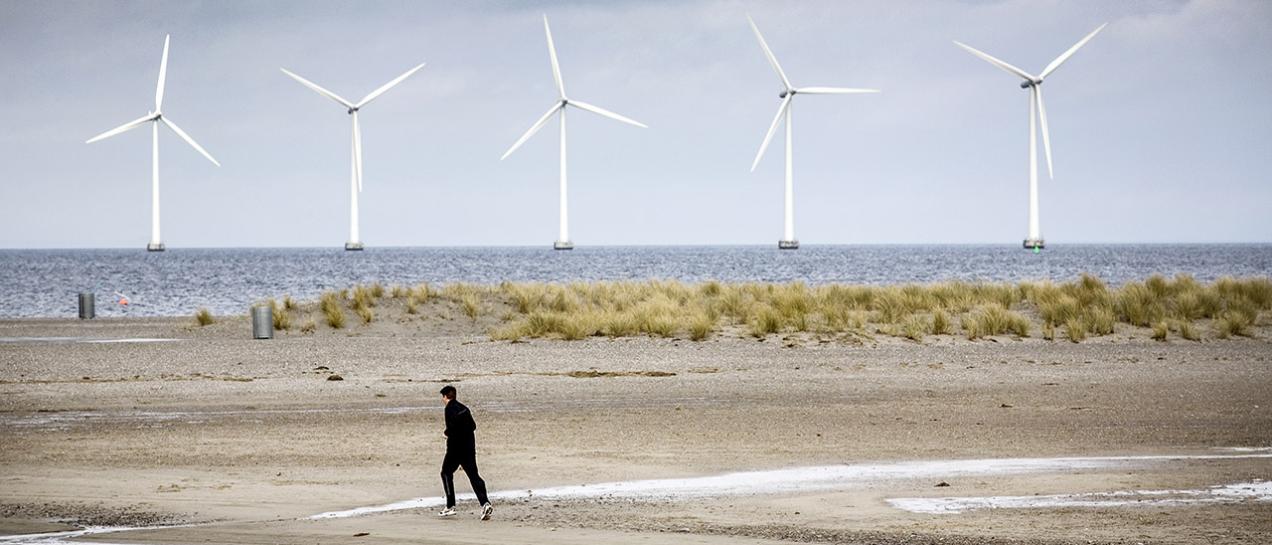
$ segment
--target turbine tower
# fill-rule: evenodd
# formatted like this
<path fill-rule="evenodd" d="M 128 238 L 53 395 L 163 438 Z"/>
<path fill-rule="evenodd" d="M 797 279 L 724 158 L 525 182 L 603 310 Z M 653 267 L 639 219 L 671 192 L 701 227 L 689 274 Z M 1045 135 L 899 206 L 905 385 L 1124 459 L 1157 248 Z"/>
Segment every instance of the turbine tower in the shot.
<path fill-rule="evenodd" d="M 797 88 L 792 86 L 753 20 L 748 15 L 748 21 L 768 61 L 781 81 L 782 91 L 779 95 L 782 101 L 751 167 L 753 173 L 764 154 L 779 124 L 785 123 L 785 180 L 784 203 L 784 226 L 783 237 L 778 244 L 780 249 L 798 249 L 799 243 L 794 234 L 792 147 L 791 105 L 795 94 L 844 94 L 877 93 L 881 91 L 873 89 L 826 87 L 807 87 Z"/>
<path fill-rule="evenodd" d="M 362 189 L 362 147 L 358 113 L 360 109 L 422 68 L 426 64 L 420 64 L 371 92 L 357 103 L 351 102 L 284 68 L 279 68 L 283 73 L 305 86 L 345 107 L 352 120 L 352 135 L 351 154 L 352 158 L 350 196 L 350 237 L 344 248 L 348 251 L 360 251 L 364 249 L 359 232 L 359 213 L 358 196 Z"/>
<path fill-rule="evenodd" d="M 221 165 L 186 133 L 162 113 L 161 109 L 164 93 L 170 36 L 166 34 L 156 90 L 154 110 L 143 117 L 110 130 L 89 139 L 86 143 L 92 143 L 142 126 L 148 122 L 152 123 L 152 222 L 150 241 L 147 245 L 147 251 L 164 251 L 165 247 L 160 236 L 160 211 L 159 188 L 158 146 L 159 124 L 165 125 L 215 165 Z"/>
<path fill-rule="evenodd" d="M 1048 170 L 1049 179 L 1054 179 L 1048 123 L 1041 87 L 1045 79 L 1105 27 L 1109 23 L 1104 23 L 1087 35 L 1045 67 L 1039 75 L 1035 76 L 979 50 L 957 41 L 953 42 L 967 51 L 997 67 L 1024 80 L 1019 87 L 1030 90 L 1029 105 L 1029 188 L 1028 233 L 1022 245 L 1025 249 L 1037 252 L 1045 247 L 1045 241 L 1040 231 L 1038 197 L 1037 164 L 1037 144 L 1036 139 L 1038 130 L 1036 123 L 1041 125 L 1041 130 Z"/>
<path fill-rule="evenodd" d="M 568 98 L 565 93 L 564 87 L 556 52 L 546 15 L 544 15 L 544 25 L 551 66 L 556 87 L 558 91 L 558 99 L 547 112 L 522 135 L 501 158 L 501 161 L 510 155 L 545 125 L 554 114 L 559 114 L 560 122 L 560 168 L 559 191 L 559 235 L 553 246 L 557 250 L 573 250 L 573 244 L 570 240 L 568 226 L 566 108 L 571 106 L 638 127 L 647 128 L 644 124 L 618 114 L 584 102 Z"/>

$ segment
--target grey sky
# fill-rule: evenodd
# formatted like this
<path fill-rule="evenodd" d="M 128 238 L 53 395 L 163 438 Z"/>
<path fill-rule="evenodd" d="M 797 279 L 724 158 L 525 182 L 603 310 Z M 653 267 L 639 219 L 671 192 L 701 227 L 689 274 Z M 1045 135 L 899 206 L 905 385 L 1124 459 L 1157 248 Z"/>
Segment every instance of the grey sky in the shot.
<path fill-rule="evenodd" d="M 754 174 L 747 171 L 778 103 L 778 85 L 745 21 L 752 14 L 795 85 L 880 87 L 882 95 L 803 96 L 794 107 L 796 234 L 805 243 L 1019 243 L 1026 229 L 1028 94 L 1009 76 L 951 44 L 957 39 L 1035 73 L 1100 22 L 1110 26 L 1046 81 L 1057 179 L 1040 181 L 1042 230 L 1049 242 L 1272 241 L 1272 61 L 1272 3 L 1260 1 L 748 2 L 0 2 L 0 247 L 143 247 L 150 232 L 149 136 L 144 128 L 88 146 L 84 139 L 142 115 L 151 107 L 164 33 L 173 35 L 164 111 L 223 163 L 218 170 L 170 133 L 160 134 L 163 231 L 168 246 L 340 246 L 348 236 L 349 118 L 341 108 L 280 74 L 283 66 L 354 100 L 421 61 L 428 66 L 361 112 L 366 157 L 361 233 L 367 245 L 549 245 L 557 232 L 557 144 L 554 123 L 502 163 L 497 159 L 555 99 L 540 18 L 549 15 L 569 94 L 650 125 L 645 131 L 581 112 L 570 115 L 571 235 L 577 244 L 773 244 L 781 235 L 782 160 L 780 135 Z"/>

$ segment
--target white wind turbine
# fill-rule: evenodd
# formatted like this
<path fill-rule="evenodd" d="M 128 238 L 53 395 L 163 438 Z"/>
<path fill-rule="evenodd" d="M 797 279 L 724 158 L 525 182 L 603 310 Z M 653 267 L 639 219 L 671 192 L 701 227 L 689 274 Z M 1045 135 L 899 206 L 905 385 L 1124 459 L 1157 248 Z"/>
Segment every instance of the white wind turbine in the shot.
<path fill-rule="evenodd" d="M 349 241 L 344 245 L 347 251 L 362 251 L 364 247 L 360 239 L 359 224 L 358 194 L 362 191 L 362 146 L 358 115 L 360 109 L 422 68 L 426 63 L 420 64 L 371 92 L 355 104 L 284 68 L 279 68 L 283 73 L 307 87 L 345 107 L 352 120 L 352 152 L 351 183 L 350 234 Z"/>
<path fill-rule="evenodd" d="M 748 21 L 767 59 L 781 80 L 783 90 L 779 95 L 782 101 L 751 167 L 753 173 L 764 154 L 779 124 L 785 122 L 785 170 L 784 235 L 778 244 L 780 249 L 798 249 L 799 244 L 794 235 L 793 204 L 792 138 L 791 105 L 795 94 L 844 94 L 877 93 L 881 91 L 874 89 L 823 87 L 807 87 L 797 88 L 793 87 L 752 19 L 748 15 Z"/>
<path fill-rule="evenodd" d="M 1021 88 L 1030 89 L 1029 148 L 1029 197 L 1028 230 L 1027 238 L 1023 242 L 1023 247 L 1036 252 L 1046 246 L 1040 231 L 1038 208 L 1037 163 L 1036 123 L 1040 123 L 1049 176 L 1049 180 L 1054 178 L 1048 123 L 1041 89 L 1041 85 L 1046 78 L 1105 27 L 1109 23 L 1104 23 L 1052 61 L 1038 76 L 1034 76 L 1014 66 L 958 41 L 954 43 L 976 56 L 1005 71 L 1023 79 Z"/>
<path fill-rule="evenodd" d="M 567 182 L 566 107 L 571 106 L 638 127 L 647 128 L 644 124 L 618 114 L 584 102 L 567 98 L 548 21 L 545 14 L 544 26 L 553 75 L 559 95 L 558 101 L 524 134 L 523 134 L 501 158 L 505 159 L 542 128 L 555 113 L 560 113 L 560 171 L 559 194 L 559 237 L 554 243 L 554 250 L 573 250 L 573 244 L 570 240 L 568 231 Z"/>
<path fill-rule="evenodd" d="M 152 228 L 151 239 L 147 246 L 148 251 L 163 251 L 165 247 L 160 236 L 160 211 L 159 190 L 158 145 L 159 123 L 164 124 L 206 158 L 219 167 L 219 163 L 187 134 L 167 117 L 162 114 L 161 107 L 163 101 L 170 36 L 166 35 L 156 90 L 154 110 L 143 117 L 110 130 L 89 139 L 86 143 L 92 143 L 139 127 L 148 122 L 152 122 Z"/>

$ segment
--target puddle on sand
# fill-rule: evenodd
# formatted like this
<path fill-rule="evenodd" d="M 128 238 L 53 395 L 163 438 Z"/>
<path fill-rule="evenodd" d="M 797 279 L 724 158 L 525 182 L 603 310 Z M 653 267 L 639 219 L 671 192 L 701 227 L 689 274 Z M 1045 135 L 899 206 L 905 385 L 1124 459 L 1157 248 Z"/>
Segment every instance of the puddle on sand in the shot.
<path fill-rule="evenodd" d="M 74 538 L 95 535 L 143 530 L 187 527 L 193 525 L 175 525 L 171 526 L 141 527 L 87 527 L 79 530 L 33 534 L 25 534 L 0 536 L 0 545 L 83 545 L 84 542 L 70 541 Z M 125 545 L 93 540 L 92 545 Z"/>
<path fill-rule="evenodd" d="M 1143 465 L 1172 461 L 1225 459 L 1272 458 L 1272 453 L 1249 453 L 1245 454 L 1172 455 L 955 460 L 922 461 L 826 466 L 732 473 L 714 476 L 617 482 L 544 488 L 535 490 L 497 492 L 489 495 L 492 500 L 531 499 L 663 499 L 675 500 L 708 497 L 793 493 L 846 489 L 886 480 L 947 478 L 972 475 L 1002 475 L 1057 472 Z M 311 519 L 340 518 L 443 505 L 442 497 L 424 497 L 376 506 L 363 507 L 314 515 Z M 472 493 L 459 498 L 472 499 Z"/>
<path fill-rule="evenodd" d="M 896 498 L 886 500 L 893 507 L 914 513 L 929 514 L 956 514 L 968 511 L 986 509 L 1014 509 L 1079 507 L 1098 508 L 1136 506 L 1159 507 L 1241 503 L 1245 501 L 1272 502 L 1272 481 L 1253 481 L 1191 490 L 1150 490 L 1048 495 L 1013 496 L 916 498 Z"/>

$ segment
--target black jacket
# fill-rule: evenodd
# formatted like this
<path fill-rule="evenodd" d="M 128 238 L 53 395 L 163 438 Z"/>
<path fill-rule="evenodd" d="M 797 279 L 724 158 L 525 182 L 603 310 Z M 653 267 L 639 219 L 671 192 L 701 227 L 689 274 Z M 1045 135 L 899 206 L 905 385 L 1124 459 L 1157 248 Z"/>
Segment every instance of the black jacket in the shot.
<path fill-rule="evenodd" d="M 461 452 L 475 450 L 475 442 L 474 433 L 476 425 L 469 408 L 464 405 L 457 400 L 452 400 L 444 407 L 447 443 L 448 451 L 454 451 Z"/>

